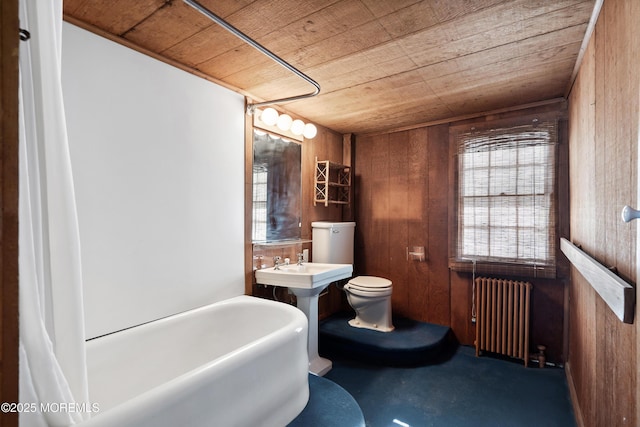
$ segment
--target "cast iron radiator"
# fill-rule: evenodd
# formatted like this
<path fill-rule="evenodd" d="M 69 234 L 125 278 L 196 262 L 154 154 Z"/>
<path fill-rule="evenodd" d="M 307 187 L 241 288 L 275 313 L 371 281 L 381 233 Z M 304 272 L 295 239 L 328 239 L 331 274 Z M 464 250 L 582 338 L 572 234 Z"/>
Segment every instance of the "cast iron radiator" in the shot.
<path fill-rule="evenodd" d="M 476 332 L 476 356 L 479 356 L 481 351 L 486 351 L 524 360 L 524 365 L 528 367 L 529 355 L 529 321 L 531 284 L 527 282 L 481 277 L 475 278 L 477 309 Z"/>

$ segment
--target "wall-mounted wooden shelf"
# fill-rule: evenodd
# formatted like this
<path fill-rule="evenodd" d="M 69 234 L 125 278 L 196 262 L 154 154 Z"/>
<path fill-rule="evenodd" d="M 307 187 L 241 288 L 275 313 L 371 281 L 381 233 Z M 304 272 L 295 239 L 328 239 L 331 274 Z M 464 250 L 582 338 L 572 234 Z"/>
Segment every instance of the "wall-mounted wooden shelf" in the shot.
<path fill-rule="evenodd" d="M 585 278 L 608 305 L 618 318 L 625 323 L 633 323 L 635 303 L 635 289 L 629 284 L 573 244 L 565 238 L 561 238 L 561 250 L 575 267 Z"/>
<path fill-rule="evenodd" d="M 348 166 L 328 161 L 320 161 L 316 158 L 314 185 L 314 207 L 319 203 L 329 206 L 331 204 L 339 204 L 348 205 L 350 201 L 351 175 L 351 168 Z"/>

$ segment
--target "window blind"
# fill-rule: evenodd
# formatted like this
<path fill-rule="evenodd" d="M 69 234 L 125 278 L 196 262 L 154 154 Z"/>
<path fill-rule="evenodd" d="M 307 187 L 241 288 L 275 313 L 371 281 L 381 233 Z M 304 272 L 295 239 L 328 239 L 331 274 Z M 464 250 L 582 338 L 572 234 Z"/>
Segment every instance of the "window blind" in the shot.
<path fill-rule="evenodd" d="M 529 124 L 512 127 L 466 132 L 457 134 L 459 178 L 457 240 L 455 259 L 451 262 L 452 268 L 460 270 L 475 268 L 479 273 L 514 274 L 536 277 L 555 277 L 556 263 L 556 204 L 555 183 L 557 132 L 557 121 L 534 121 Z"/>
<path fill-rule="evenodd" d="M 253 216 L 252 237 L 253 241 L 266 241 L 267 235 L 267 201 L 268 172 L 264 166 L 254 166 L 253 173 Z"/>

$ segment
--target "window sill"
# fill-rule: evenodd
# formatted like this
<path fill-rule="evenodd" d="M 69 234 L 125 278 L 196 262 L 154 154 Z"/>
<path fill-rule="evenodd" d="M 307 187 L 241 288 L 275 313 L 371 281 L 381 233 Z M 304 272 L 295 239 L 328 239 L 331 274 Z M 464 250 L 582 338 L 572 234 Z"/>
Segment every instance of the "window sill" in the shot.
<path fill-rule="evenodd" d="M 503 276 L 556 279 L 556 266 L 551 266 L 513 263 L 477 260 L 475 263 L 470 259 L 449 258 L 449 269 L 453 271 L 481 274 L 489 274 Z"/>

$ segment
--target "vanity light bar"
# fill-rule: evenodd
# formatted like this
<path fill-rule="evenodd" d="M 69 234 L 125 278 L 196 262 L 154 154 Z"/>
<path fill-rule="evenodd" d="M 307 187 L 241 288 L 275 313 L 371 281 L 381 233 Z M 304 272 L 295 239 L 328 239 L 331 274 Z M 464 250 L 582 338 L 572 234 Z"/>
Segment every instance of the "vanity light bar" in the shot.
<path fill-rule="evenodd" d="M 302 120 L 298 119 L 293 120 L 288 114 L 280 114 L 273 108 L 269 107 L 264 110 L 256 110 L 256 118 L 267 126 L 275 126 L 282 131 L 287 132 L 289 131 L 296 136 L 302 135 L 307 139 L 313 139 L 317 134 L 317 129 L 315 125 L 311 123 L 304 123 Z"/>
<path fill-rule="evenodd" d="M 253 124 L 254 130 L 258 129 L 271 134 L 276 134 L 291 140 L 302 142 L 306 139 L 313 139 L 317 134 L 317 127 L 311 123 L 306 123 L 299 119 L 293 120 L 288 114 L 280 113 L 271 107 L 264 110 L 256 109 L 253 115 Z M 286 118 L 282 119 L 283 115 Z"/>

